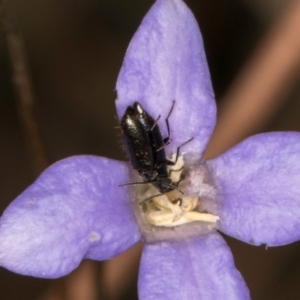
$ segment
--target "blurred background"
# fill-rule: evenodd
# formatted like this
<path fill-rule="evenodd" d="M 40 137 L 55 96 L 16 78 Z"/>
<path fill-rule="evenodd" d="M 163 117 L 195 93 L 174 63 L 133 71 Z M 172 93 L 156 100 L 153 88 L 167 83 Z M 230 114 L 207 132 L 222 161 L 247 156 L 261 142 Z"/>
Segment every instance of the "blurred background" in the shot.
<path fill-rule="evenodd" d="M 114 105 L 116 80 L 128 43 L 145 14 L 154 0 L 11 0 L 10 4 L 23 37 L 32 81 L 35 100 L 34 110 L 41 132 L 49 163 L 77 154 L 93 154 L 118 159 L 126 159 L 120 146 L 120 131 L 114 127 L 118 125 Z M 201 27 L 217 101 L 219 106 L 219 120 L 214 137 L 208 149 L 207 156 L 214 156 L 252 133 L 276 130 L 300 130 L 300 0 L 187 0 Z M 59 280 L 44 280 L 17 275 L 0 267 L 0 300 L 57 300 L 136 299 L 136 282 L 141 244 L 112 261 L 106 263 L 86 261 L 71 275 Z M 17 100 L 13 85 L 11 64 L 5 36 L 1 29 L 0 43 L 0 212 L 36 178 L 37 174 L 26 146 L 26 137 L 18 109 Z M 233 252 L 236 264 L 250 289 L 253 300 L 300 299 L 300 243 L 275 248 L 255 247 L 225 237 Z"/>

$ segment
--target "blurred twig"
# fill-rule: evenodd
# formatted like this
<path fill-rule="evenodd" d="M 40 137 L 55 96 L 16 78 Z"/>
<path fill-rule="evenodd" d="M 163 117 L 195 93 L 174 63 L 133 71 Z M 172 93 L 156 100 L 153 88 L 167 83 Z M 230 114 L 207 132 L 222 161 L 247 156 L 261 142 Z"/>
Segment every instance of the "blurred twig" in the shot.
<path fill-rule="evenodd" d="M 0 0 L 0 15 L 2 22 L 2 27 L 4 35 L 6 39 L 8 50 L 10 55 L 12 70 L 13 81 L 16 94 L 18 109 L 27 147 L 31 158 L 34 171 L 36 175 L 40 174 L 48 165 L 48 160 L 44 146 L 42 142 L 40 131 L 38 125 L 34 111 L 34 98 L 30 74 L 27 62 L 26 54 L 23 39 L 18 29 L 17 24 L 8 4 L 8 1 L 4 0 Z"/>
<path fill-rule="evenodd" d="M 213 136 L 207 149 L 206 156 L 211 157 L 218 155 L 251 134 L 256 133 L 263 128 L 272 117 L 280 108 L 285 95 L 290 89 L 295 80 L 300 64 L 300 0 L 295 0 L 290 2 L 284 13 L 275 23 L 266 36 L 258 46 L 254 53 L 231 86 L 221 102 L 219 109 L 218 121 Z"/>
<path fill-rule="evenodd" d="M 136 280 L 138 276 L 139 263 L 140 261 L 143 246 L 142 242 L 137 244 L 125 252 L 114 258 L 103 263 L 103 267 L 100 278 L 100 284 L 105 292 L 106 299 L 115 300 L 119 299 L 134 285 L 136 290 Z"/>
<path fill-rule="evenodd" d="M 98 284 L 97 279 L 98 267 L 94 261 L 84 260 L 79 267 L 69 275 L 58 280 L 52 282 L 47 290 L 38 300 L 94 300 L 98 299 Z"/>

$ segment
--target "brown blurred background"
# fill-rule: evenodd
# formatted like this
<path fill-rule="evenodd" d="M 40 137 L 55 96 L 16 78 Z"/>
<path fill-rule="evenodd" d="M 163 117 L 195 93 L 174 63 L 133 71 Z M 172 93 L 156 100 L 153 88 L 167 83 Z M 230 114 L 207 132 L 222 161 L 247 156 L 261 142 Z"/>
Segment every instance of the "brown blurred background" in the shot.
<path fill-rule="evenodd" d="M 114 90 L 117 76 L 127 45 L 143 17 L 153 2 L 152 0 L 25 0 L 11 0 L 18 24 L 24 38 L 36 101 L 35 110 L 49 158 L 50 163 L 75 154 L 93 154 L 123 160 L 125 156 L 121 149 L 114 105 L 116 94 Z M 237 137 L 228 144 L 232 144 L 251 133 L 274 130 L 300 130 L 300 122 L 299 55 L 300 51 L 299 42 L 294 39 L 294 33 L 300 32 L 300 23 L 288 23 L 293 18 L 300 20 L 300 6 L 290 9 L 289 5 L 300 1 L 284 0 L 188 0 L 188 4 L 194 13 L 201 27 L 217 100 L 220 107 L 220 124 L 219 135 L 228 141 L 231 134 Z M 58 280 L 44 280 L 21 276 L 0 268 L 0 300 L 27 300 L 31 299 L 56 300 L 136 299 L 136 279 L 140 246 L 120 257 L 113 263 L 86 262 L 69 277 Z M 11 78 L 12 72 L 4 36 L 1 31 L 0 41 L 0 213 L 27 186 L 36 178 L 26 147 L 21 123 L 18 115 L 15 94 Z M 234 255 L 236 263 L 250 289 L 253 300 L 300 299 L 300 243 L 274 248 L 253 247 L 226 237 Z M 236 127 L 246 128 L 244 132 L 237 133 L 225 127 L 238 116 L 250 120 L 246 124 L 234 123 Z M 216 133 L 216 142 L 209 150 L 212 155 L 224 150 L 228 146 Z M 270 66 L 263 62 L 274 55 L 274 63 L 270 62 L 274 69 L 269 75 Z M 274 54 L 273 50 L 278 43 L 279 51 Z M 265 77 L 256 82 L 260 75 Z M 259 89 L 252 88 L 258 84 Z M 285 57 L 292 59 L 286 62 Z M 289 39 L 283 39 L 290 34 Z M 288 49 L 294 49 L 291 54 Z"/>

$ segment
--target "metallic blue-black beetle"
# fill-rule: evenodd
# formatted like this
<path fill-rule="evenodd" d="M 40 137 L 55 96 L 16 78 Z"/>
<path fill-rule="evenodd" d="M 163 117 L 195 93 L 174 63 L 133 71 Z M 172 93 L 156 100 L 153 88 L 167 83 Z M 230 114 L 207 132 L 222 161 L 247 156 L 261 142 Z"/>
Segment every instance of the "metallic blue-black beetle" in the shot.
<path fill-rule="evenodd" d="M 126 150 L 133 168 L 136 170 L 143 179 L 143 182 L 128 183 L 131 184 L 140 184 L 151 183 L 163 194 L 179 188 L 177 188 L 180 181 L 176 182 L 172 182 L 168 169 L 168 165 L 175 165 L 177 161 L 179 150 L 182 145 L 178 147 L 175 162 L 172 162 L 167 159 L 165 151 L 165 146 L 169 143 L 170 133 L 168 118 L 169 118 L 172 112 L 175 103 L 174 101 L 166 120 L 166 124 L 168 132 L 168 137 L 164 138 L 162 136 L 157 122 L 159 117 L 155 120 L 143 109 L 141 105 L 137 102 L 127 108 L 121 120 L 122 136 L 125 149 Z"/>

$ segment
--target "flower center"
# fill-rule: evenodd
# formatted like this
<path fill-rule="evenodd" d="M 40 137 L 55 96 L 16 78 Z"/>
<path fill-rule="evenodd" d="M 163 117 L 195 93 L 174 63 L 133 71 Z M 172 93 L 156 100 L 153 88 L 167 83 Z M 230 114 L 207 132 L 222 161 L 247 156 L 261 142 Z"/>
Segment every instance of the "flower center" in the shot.
<path fill-rule="evenodd" d="M 220 219 L 217 215 L 216 196 L 217 193 L 212 181 L 209 177 L 209 172 L 204 162 L 197 166 L 190 167 L 185 165 L 183 156 L 179 156 L 176 165 L 169 168 L 170 177 L 173 183 L 180 182 L 178 188 L 164 194 L 160 194 L 158 190 L 151 184 L 138 187 L 138 204 L 136 209 L 138 219 L 144 233 L 148 231 L 152 226 L 151 232 L 157 227 L 174 227 L 198 221 L 198 225 L 202 226 L 205 232 L 215 228 L 215 223 Z M 180 181 L 181 177 L 184 180 Z M 150 198 L 150 200 L 144 200 Z"/>

